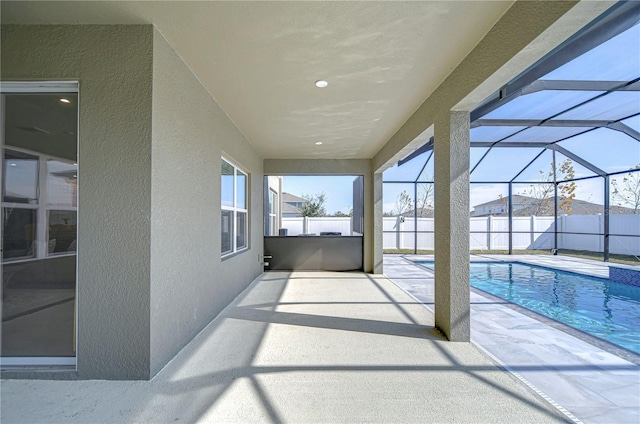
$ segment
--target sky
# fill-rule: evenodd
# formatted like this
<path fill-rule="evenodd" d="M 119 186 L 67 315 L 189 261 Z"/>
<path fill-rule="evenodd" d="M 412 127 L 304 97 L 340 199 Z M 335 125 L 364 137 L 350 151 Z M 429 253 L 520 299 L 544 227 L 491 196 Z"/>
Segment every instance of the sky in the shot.
<path fill-rule="evenodd" d="M 283 191 L 292 194 L 302 197 L 304 194 L 312 196 L 324 192 L 327 198 L 326 205 L 326 213 L 332 215 L 338 211 L 348 213 L 352 207 L 353 186 L 353 182 L 356 176 L 283 176 Z"/>
<path fill-rule="evenodd" d="M 508 184 L 495 182 L 487 183 L 471 183 L 470 188 L 470 209 L 473 210 L 473 206 L 498 199 L 500 195 L 508 196 Z M 577 199 L 599 204 L 604 204 L 604 178 L 591 178 L 577 181 L 576 182 L 575 194 Z M 413 196 L 413 184 L 385 184 L 383 192 L 384 211 L 391 211 L 395 206 L 395 202 L 398 196 L 403 190 Z M 533 177 L 540 170 L 548 171 L 550 167 L 550 162 L 544 166 L 538 167 L 533 166 L 528 174 L 533 178 L 525 178 L 518 183 L 514 183 L 513 194 L 527 194 L 532 183 L 536 181 Z M 499 162 L 488 159 L 495 168 L 494 181 L 503 178 L 507 180 L 513 178 L 513 174 L 508 175 L 500 171 Z M 590 176 L 595 174 L 583 172 L 581 169 L 576 172 L 576 177 Z M 629 169 L 628 166 L 612 168 L 610 172 Z M 626 174 L 616 176 L 610 178 L 621 180 Z M 517 154 L 510 150 L 511 155 Z M 578 165 L 574 164 L 577 168 L 582 168 Z M 630 165 L 631 169 L 635 165 Z"/>
<path fill-rule="evenodd" d="M 352 183 L 356 176 L 284 176 L 283 181 L 283 191 L 300 196 L 306 194 L 313 195 L 323 192 L 327 195 L 326 210 L 328 214 L 333 214 L 338 211 L 348 213 L 352 206 Z M 471 184 L 470 193 L 470 207 L 490 201 L 499 199 L 499 195 L 508 196 L 508 184 L 490 183 L 488 184 Z M 601 177 L 576 181 L 576 198 L 598 204 L 604 204 L 604 182 Z M 413 184 L 384 184 L 383 199 L 383 211 L 390 212 L 396 209 L 396 201 L 399 195 L 403 190 L 413 196 Z M 514 194 L 525 194 L 530 188 L 530 183 L 514 184 Z M 616 178 L 621 179 L 624 175 Z"/>

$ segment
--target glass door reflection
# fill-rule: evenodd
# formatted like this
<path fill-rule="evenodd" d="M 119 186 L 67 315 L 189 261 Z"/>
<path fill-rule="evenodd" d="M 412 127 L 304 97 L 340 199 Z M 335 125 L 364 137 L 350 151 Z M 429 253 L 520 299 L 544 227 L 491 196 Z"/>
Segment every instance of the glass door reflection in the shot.
<path fill-rule="evenodd" d="M 78 185 L 77 138 L 78 92 L 16 92 L 3 83 L 2 102 L 2 148 L 3 152 L 2 171 L 2 361 L 4 365 L 61 364 L 60 358 L 69 358 L 75 364 L 77 212 Z"/>

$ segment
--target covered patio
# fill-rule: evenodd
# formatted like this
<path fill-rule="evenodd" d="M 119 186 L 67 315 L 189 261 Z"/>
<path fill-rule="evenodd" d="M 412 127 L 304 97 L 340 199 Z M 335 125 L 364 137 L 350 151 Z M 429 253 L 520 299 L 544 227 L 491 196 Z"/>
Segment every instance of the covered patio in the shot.
<path fill-rule="evenodd" d="M 66 134 L 76 148 L 67 160 L 77 168 L 77 232 L 68 306 L 65 346 L 72 350 L 55 368 L 58 357 L 3 353 L 1 396 L 2 422 L 567 422 L 638 421 L 638 361 L 617 357 L 469 290 L 469 238 L 486 233 L 473 228 L 469 216 L 474 183 L 506 183 L 506 199 L 497 191 L 489 193 L 504 207 L 506 229 L 487 232 L 488 245 L 508 234 L 507 251 L 514 252 L 516 199 L 518 183 L 554 188 L 596 180 L 602 190 L 602 229 L 568 235 L 605 241 L 614 248 L 616 239 L 640 239 L 640 235 L 615 229 L 609 213 L 614 178 L 639 174 L 635 159 L 621 170 L 605 169 L 573 156 L 560 138 L 538 140 L 534 133 L 551 128 L 577 133 L 620 132 L 639 153 L 638 75 L 593 80 L 599 84 L 559 84 L 559 76 L 535 93 L 586 91 L 585 99 L 565 105 L 555 114 L 532 116 L 475 116 L 478 107 L 517 104 L 523 86 L 510 90 L 519 76 L 576 36 L 596 28 L 594 22 L 640 14 L 634 2 L 300 2 L 293 4 L 277 2 L 4 2 L 2 6 L 2 95 L 27 97 L 49 88 L 55 108 L 71 101 L 77 122 Z M 270 258 L 265 245 L 265 221 L 271 222 L 267 175 L 355 175 L 362 178 L 362 272 L 264 272 Z M 420 163 L 413 180 L 413 251 L 419 249 L 417 187 L 427 182 L 438 199 L 432 235 L 437 277 L 399 256 L 385 257 L 385 174 L 402 161 Z M 37 195 L 10 196 L 2 207 L 28 214 L 39 205 L 40 239 L 21 222 L 12 226 L 25 241 L 39 241 L 37 253 L 43 258 L 61 247 L 62 234 L 50 245 L 46 228 L 48 198 Z M 579 116 L 553 123 L 562 113 L 619 95 L 630 100 L 611 117 Z M 554 170 L 565 157 L 575 162 L 574 171 L 586 174 L 540 182 L 516 178 L 537 162 Z M 517 162 L 521 162 L 510 179 L 471 179 L 486 165 Z M 12 138 L 3 141 L 6 171 L 25 156 L 34 153 Z M 23 134 L 51 134 L 47 128 L 14 120 L 13 126 Z M 34 253 L 25 242 L 13 262 L 33 260 Z M 59 82 L 71 81 L 76 98 L 62 97 Z M 37 180 L 44 187 L 47 157 L 40 155 Z M 563 232 L 553 228 L 549 250 L 561 247 Z M 569 397 L 560 399 L 540 385 L 546 380 Z M 524 158 L 516 153 L 519 142 L 537 150 Z M 492 348 L 518 353 L 513 363 Z M 553 221 L 562 205 L 554 194 Z M 513 348 L 514 332 L 526 343 Z M 12 277 L 2 301 L 18 282 Z M 494 133 L 487 139 L 474 138 L 485 130 Z M 540 344 L 526 345 L 532 332 Z"/>

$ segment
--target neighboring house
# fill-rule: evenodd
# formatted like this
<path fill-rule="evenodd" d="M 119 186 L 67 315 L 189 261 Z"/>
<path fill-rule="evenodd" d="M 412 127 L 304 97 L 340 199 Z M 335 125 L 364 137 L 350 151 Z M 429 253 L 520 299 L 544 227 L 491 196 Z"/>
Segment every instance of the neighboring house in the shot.
<path fill-rule="evenodd" d="M 542 216 L 553 216 L 553 199 L 548 199 L 543 201 L 549 203 L 544 207 L 539 207 L 542 200 L 522 195 L 512 195 L 513 207 L 513 216 L 529 216 L 533 215 Z M 470 213 L 472 217 L 499 216 L 508 216 L 508 199 L 506 197 L 474 206 L 474 210 Z M 569 212 L 563 208 L 559 208 L 559 215 L 595 215 L 604 213 L 604 205 L 577 199 L 572 199 L 569 205 L 571 207 Z M 610 214 L 633 214 L 633 209 L 612 205 L 610 208 Z M 562 197 L 558 200 L 562 204 Z"/>
<path fill-rule="evenodd" d="M 282 201 L 282 176 L 267 176 L 265 179 L 265 194 L 268 190 L 268 196 L 265 196 L 264 213 L 264 236 L 275 236 L 279 234 L 279 230 L 281 227 L 281 220 L 282 216 L 280 212 L 283 206 Z"/>
<path fill-rule="evenodd" d="M 282 195 L 282 218 L 297 217 L 301 217 L 302 215 L 301 209 L 308 201 L 303 198 L 289 193 L 283 192 Z"/>
<path fill-rule="evenodd" d="M 432 208 L 418 208 L 417 211 L 417 216 L 421 218 L 433 218 L 434 216 L 434 209 Z M 414 215 L 414 210 L 410 210 L 402 213 L 398 216 L 409 217 L 413 217 Z"/>
<path fill-rule="evenodd" d="M 506 213 L 508 216 L 508 202 L 506 197 L 487 202 L 472 207 L 475 209 L 470 213 L 472 217 L 494 216 L 498 216 Z M 514 212 L 519 209 L 523 208 L 528 204 L 535 199 L 526 196 L 518 195 L 513 195 L 512 198 Z"/>

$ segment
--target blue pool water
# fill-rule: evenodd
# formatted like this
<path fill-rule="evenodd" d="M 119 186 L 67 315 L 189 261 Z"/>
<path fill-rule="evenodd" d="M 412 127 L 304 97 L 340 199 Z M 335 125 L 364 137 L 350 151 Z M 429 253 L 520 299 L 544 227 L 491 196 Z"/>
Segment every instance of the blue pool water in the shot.
<path fill-rule="evenodd" d="M 514 262 L 477 262 L 470 265 L 471 286 L 479 289 L 612 343 L 640 354 L 640 287 L 614 283 L 609 280 Z M 432 268 L 434 263 L 421 261 L 420 264 Z"/>

